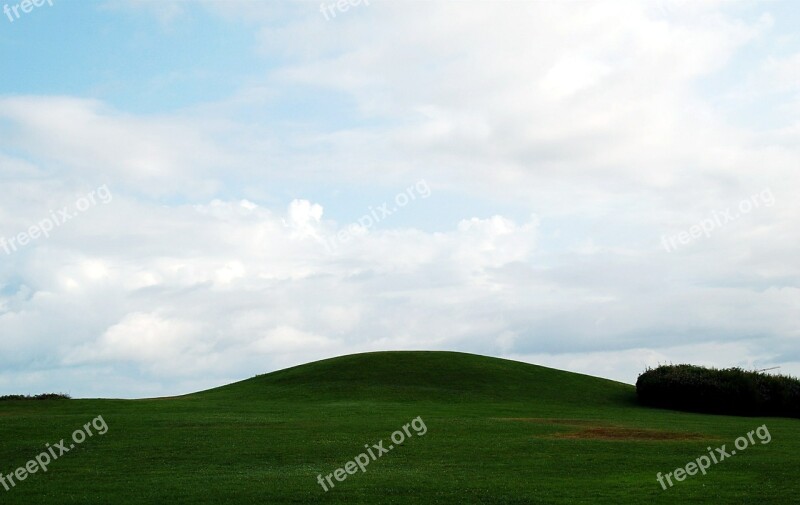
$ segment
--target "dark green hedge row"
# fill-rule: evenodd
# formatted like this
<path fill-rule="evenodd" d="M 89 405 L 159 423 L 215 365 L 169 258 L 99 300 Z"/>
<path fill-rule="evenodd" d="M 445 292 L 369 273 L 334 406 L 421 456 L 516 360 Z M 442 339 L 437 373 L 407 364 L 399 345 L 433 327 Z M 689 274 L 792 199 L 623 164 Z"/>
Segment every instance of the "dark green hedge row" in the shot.
<path fill-rule="evenodd" d="M 67 394 L 57 393 L 46 393 L 33 396 L 25 395 L 10 395 L 0 396 L 0 401 L 17 400 L 40 400 L 63 399 L 68 399 L 72 398 Z"/>
<path fill-rule="evenodd" d="M 785 375 L 768 375 L 738 368 L 720 369 L 712 369 L 691 365 L 667 365 L 645 371 L 639 376 L 636 384 L 638 400 L 644 405 L 679 410 L 707 413 L 752 416 L 767 416 L 800 417 L 800 380 Z"/>

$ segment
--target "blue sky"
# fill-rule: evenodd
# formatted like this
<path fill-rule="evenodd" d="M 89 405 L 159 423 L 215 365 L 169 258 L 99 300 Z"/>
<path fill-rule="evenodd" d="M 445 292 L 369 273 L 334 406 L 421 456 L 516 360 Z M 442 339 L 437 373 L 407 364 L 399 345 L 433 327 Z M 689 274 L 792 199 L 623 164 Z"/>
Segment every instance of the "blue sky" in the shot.
<path fill-rule="evenodd" d="M 369 1 L 325 17 L 318 2 L 55 0 L 11 21 L 0 16 L 0 261 L 0 394 L 66 390 L 76 396 L 135 397 L 184 393 L 315 359 L 377 349 L 447 349 L 501 356 L 632 382 L 644 367 L 667 361 L 800 371 L 800 267 L 795 254 L 800 217 L 797 199 L 800 122 L 800 10 L 791 2 L 543 2 Z M 727 222 L 708 225 L 708 218 L 744 204 L 748 210 Z M 42 235 L 42 227 L 63 207 L 75 215 Z"/>
<path fill-rule="evenodd" d="M 161 24 L 146 11 L 126 7 L 121 3 L 60 1 L 50 7 L 46 4 L 12 23 L 4 24 L 2 32 L 2 58 L 7 75 L 13 75 L 14 79 L 4 79 L 0 89 L 7 94 L 71 95 L 97 98 L 124 112 L 140 114 L 156 114 L 175 111 L 196 105 L 221 100 L 231 95 L 258 72 L 267 72 L 270 67 L 269 59 L 256 54 L 253 30 L 242 21 L 226 22 L 201 9 L 188 12 L 179 23 Z"/>

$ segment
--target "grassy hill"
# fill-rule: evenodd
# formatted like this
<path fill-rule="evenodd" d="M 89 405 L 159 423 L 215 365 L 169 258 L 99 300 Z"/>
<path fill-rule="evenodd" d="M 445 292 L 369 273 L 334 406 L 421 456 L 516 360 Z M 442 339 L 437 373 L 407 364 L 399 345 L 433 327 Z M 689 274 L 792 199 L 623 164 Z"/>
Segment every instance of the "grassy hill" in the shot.
<path fill-rule="evenodd" d="M 18 504 L 136 504 L 169 503 L 205 504 L 380 503 L 407 504 L 648 503 L 791 503 L 800 489 L 795 474 L 800 458 L 800 422 L 796 420 L 709 416 L 638 407 L 632 385 L 511 361 L 459 353 L 431 352 L 386 352 L 346 356 L 300 366 L 183 397 L 143 400 L 0 401 L 0 473 L 9 474 L 64 437 L 69 443 L 72 432 L 101 415 L 109 430 L 103 435 L 95 434 L 50 464 L 47 473 L 37 472 L 7 491 L 0 487 L 0 502 Z M 766 423 L 772 442 L 755 445 L 664 491 L 656 481 L 657 472 L 668 473 L 726 443 L 730 452 L 735 439 Z M 325 492 L 316 477 L 329 475 L 380 441 L 394 449 L 375 459 Z M 405 441 L 393 445 L 390 435 L 400 429 Z"/>
<path fill-rule="evenodd" d="M 235 398 L 257 400 L 282 398 L 295 400 L 324 401 L 348 399 L 362 401 L 402 401 L 493 402 L 526 400 L 557 405 L 598 405 L 623 403 L 633 401 L 635 392 L 632 386 L 598 378 L 507 360 L 454 352 L 407 351 L 366 353 L 333 358 L 283 370 L 194 395 L 205 398 Z M 564 395 L 564 390 L 570 390 L 570 395 Z"/>

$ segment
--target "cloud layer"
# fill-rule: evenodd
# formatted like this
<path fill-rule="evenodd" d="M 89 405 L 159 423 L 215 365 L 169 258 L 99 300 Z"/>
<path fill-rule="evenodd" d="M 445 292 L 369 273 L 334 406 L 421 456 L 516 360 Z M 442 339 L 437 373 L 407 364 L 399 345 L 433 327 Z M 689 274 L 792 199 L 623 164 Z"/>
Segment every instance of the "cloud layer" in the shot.
<path fill-rule="evenodd" d="M 181 393 L 328 356 L 378 349 L 447 349 L 506 356 L 632 382 L 645 366 L 667 361 L 765 368 L 780 365 L 784 372 L 800 374 L 800 269 L 794 245 L 800 240 L 798 108 L 800 46 L 765 4 L 622 2 L 583 4 L 532 2 L 446 2 L 404 3 L 375 1 L 326 21 L 315 4 L 299 3 L 278 8 L 250 2 L 203 3 L 221 22 L 251 30 L 262 66 L 230 97 L 157 114 L 136 113 L 88 96 L 12 94 L 0 97 L 0 236 L 10 239 L 103 184 L 114 194 L 113 201 L 92 208 L 12 254 L 0 253 L 0 393 L 69 389 L 75 395 L 141 396 Z M 144 10 L 161 30 L 172 30 L 192 13 L 179 3 L 133 2 L 120 16 Z M 728 212 L 739 213 L 707 233 L 694 233 L 705 219 Z M 741 202 L 766 194 L 771 202 L 741 213 Z M 423 180 L 430 194 L 399 204 Z M 679 247 L 667 251 L 663 237 L 682 237 Z M 381 206 L 392 214 L 377 220 Z"/>

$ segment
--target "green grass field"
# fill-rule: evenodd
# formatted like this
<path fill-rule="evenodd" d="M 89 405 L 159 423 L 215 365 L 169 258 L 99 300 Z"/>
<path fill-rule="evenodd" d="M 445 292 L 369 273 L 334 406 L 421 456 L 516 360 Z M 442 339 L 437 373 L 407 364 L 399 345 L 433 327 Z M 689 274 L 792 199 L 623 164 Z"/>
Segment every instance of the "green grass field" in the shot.
<path fill-rule="evenodd" d="M 0 401 L 0 472 L 7 476 L 62 438 L 70 444 L 72 433 L 101 414 L 109 429 L 88 439 L 8 491 L 0 487 L 0 504 L 273 504 L 310 503 L 365 504 L 514 504 L 545 503 L 564 504 L 751 503 L 784 505 L 798 502 L 800 457 L 800 420 L 711 416 L 644 408 L 636 405 L 634 386 L 517 362 L 458 353 L 432 352 L 387 352 L 347 356 L 304 365 L 188 396 L 142 400 Z M 766 423 L 772 442 L 754 445 L 665 491 L 656 481 L 656 472 L 669 473 L 724 443 L 730 453 L 735 439 Z M 406 441 L 345 480 L 326 493 L 317 481 L 317 474 L 330 474 L 382 439 L 388 447 L 391 434 L 420 416 L 428 430 L 422 437 L 412 429 Z"/>

